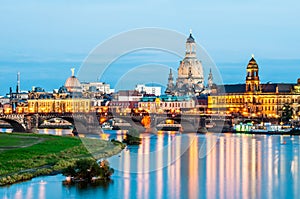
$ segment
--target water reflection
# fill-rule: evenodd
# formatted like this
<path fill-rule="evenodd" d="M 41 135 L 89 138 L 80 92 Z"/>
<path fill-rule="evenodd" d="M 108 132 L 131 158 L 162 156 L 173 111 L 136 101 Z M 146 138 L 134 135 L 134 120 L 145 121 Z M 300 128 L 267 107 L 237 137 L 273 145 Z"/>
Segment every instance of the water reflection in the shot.
<path fill-rule="evenodd" d="M 3 133 L 12 133 L 12 130 L 14 129 L 8 128 L 0 128 L 0 132 Z"/>
<path fill-rule="evenodd" d="M 47 198 L 45 197 L 46 193 L 44 192 L 46 192 L 45 188 L 46 190 L 45 186 L 47 183 L 42 180 L 40 183 L 39 190 L 39 197 L 38 195 L 39 199 L 42 199 Z"/>
<path fill-rule="evenodd" d="M 182 134 L 169 134 L 143 134 L 139 136 L 142 138 L 142 144 L 138 146 L 128 146 L 126 150 L 121 153 L 120 156 L 115 156 L 110 159 L 111 165 L 121 171 L 132 173 L 147 173 L 152 171 L 156 171 L 163 168 L 167 167 L 171 165 L 177 161 L 189 147 L 193 140 L 193 139 L 197 139 L 196 134 L 180 135 Z M 130 167 L 124 167 L 128 158 L 127 156 L 128 150 L 130 154 Z M 161 161 L 158 161 L 158 164 L 154 164 L 159 157 Z"/>
<path fill-rule="evenodd" d="M 120 154 L 108 159 L 115 169 L 112 183 L 105 188 L 99 187 L 79 191 L 74 187 L 68 188 L 61 185 L 62 175 L 38 178 L 31 181 L 22 183 L 0 189 L 0 194 L 5 198 L 71 198 L 80 197 L 135 198 L 297 198 L 300 194 L 299 185 L 300 173 L 299 169 L 300 141 L 300 136 L 278 136 L 230 134 L 217 135 L 213 134 L 200 135 L 190 134 L 165 134 L 154 135 L 148 134 L 142 135 L 142 145 L 129 147 Z M 117 132 L 108 132 L 110 138 L 120 136 Z M 202 158 L 198 158 L 201 150 L 209 153 Z M 187 150 L 183 146 L 187 143 L 191 144 Z M 46 183 L 41 183 L 41 178 Z M 171 163 L 166 166 L 167 162 Z"/>
<path fill-rule="evenodd" d="M 273 198 L 278 196 L 283 197 L 296 197 L 299 193 L 298 187 L 299 185 L 299 137 L 281 136 L 260 136 L 238 135 L 225 136 L 220 137 L 217 145 L 206 158 L 207 169 L 207 190 L 208 198 L 269 198 Z M 206 137 L 209 145 L 210 140 L 217 139 L 212 134 Z"/>
<path fill-rule="evenodd" d="M 48 129 L 44 128 L 46 129 L 38 129 L 39 134 L 57 135 L 60 136 L 65 136 L 69 135 L 67 136 L 73 135 L 72 133 L 72 129 Z"/>
<path fill-rule="evenodd" d="M 163 171 L 162 169 L 158 169 L 156 173 L 156 184 L 160 185 L 162 186 L 157 186 L 156 195 L 157 198 L 160 199 L 162 198 L 163 189 L 164 189 L 162 181 L 163 181 Z M 159 150 L 163 148 L 164 144 L 164 135 L 162 134 L 158 134 L 157 137 L 157 149 Z M 157 156 L 156 163 L 156 167 L 158 168 L 162 168 L 163 157 L 163 153 L 158 153 Z"/>
<path fill-rule="evenodd" d="M 199 172 L 198 165 L 198 160 L 199 162 L 198 153 L 198 139 L 193 139 L 193 140 L 188 152 L 189 156 L 189 167 L 188 171 L 189 171 L 188 177 L 189 175 L 188 186 L 188 194 L 189 198 L 198 198 L 199 184 L 199 177 L 198 170 Z M 180 186 L 180 181 L 178 183 Z M 180 162 L 179 160 L 178 162 Z"/>

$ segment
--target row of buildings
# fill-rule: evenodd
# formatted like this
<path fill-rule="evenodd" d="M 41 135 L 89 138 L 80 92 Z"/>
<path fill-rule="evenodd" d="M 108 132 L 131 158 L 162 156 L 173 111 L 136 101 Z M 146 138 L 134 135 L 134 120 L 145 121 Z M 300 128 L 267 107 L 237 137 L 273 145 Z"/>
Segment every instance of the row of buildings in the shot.
<path fill-rule="evenodd" d="M 247 117 L 279 118 L 281 117 L 285 106 L 290 106 L 293 111 L 293 115 L 294 119 L 298 119 L 300 116 L 300 78 L 294 83 L 261 83 L 259 76 L 259 67 L 253 55 L 246 68 L 246 76 L 244 84 L 237 84 L 217 86 L 217 92 L 211 94 L 208 99 L 208 111 L 214 113 L 226 112 L 235 115 Z"/>
<path fill-rule="evenodd" d="M 72 73 L 70 77 L 66 79 L 65 84 L 58 89 L 55 89 L 50 92 L 40 87 L 33 87 L 31 91 L 20 91 L 20 75 L 18 72 L 18 82 L 14 93 L 10 87 L 10 92 L 4 97 L 0 98 L 0 114 L 23 113 L 27 114 L 40 113 L 63 113 L 86 112 L 91 112 L 101 110 L 101 107 L 105 107 L 110 106 L 120 112 L 128 112 L 128 110 L 138 106 L 137 103 L 143 96 L 161 96 L 161 87 L 155 86 L 149 86 L 142 84 L 137 84 L 135 90 L 121 90 L 117 92 L 110 88 L 110 85 L 102 82 L 80 82 L 74 73 L 74 69 L 72 68 Z"/>
<path fill-rule="evenodd" d="M 300 79 L 294 83 L 261 83 L 259 76 L 259 67 L 253 55 L 246 67 L 246 76 L 244 84 L 216 85 L 213 81 L 213 75 L 211 69 L 205 86 L 203 68 L 201 61 L 197 59 L 196 48 L 196 43 L 191 33 L 186 41 L 186 50 L 184 59 L 181 61 L 177 70 L 177 77 L 175 81 L 171 69 L 168 79 L 167 87 L 163 95 L 161 91 L 161 87 L 155 86 L 137 85 L 135 90 L 123 90 L 113 93 L 109 85 L 102 82 L 81 82 L 74 76 L 74 69 L 72 69 L 72 74 L 61 88 L 48 92 L 41 88 L 37 87 L 26 93 L 20 92 L 20 88 L 19 84 L 20 80 L 18 74 L 18 85 L 15 93 L 11 90 L 7 98 L 0 100 L 1 106 L 0 111 L 5 114 L 14 113 L 61 113 L 90 112 L 94 111 L 103 112 L 113 111 L 122 114 L 128 114 L 144 112 L 151 113 L 160 113 L 173 112 L 178 113 L 187 112 L 197 114 L 201 113 L 222 114 L 231 114 L 238 117 L 280 118 L 284 107 L 288 105 L 292 108 L 294 120 L 300 118 Z"/>

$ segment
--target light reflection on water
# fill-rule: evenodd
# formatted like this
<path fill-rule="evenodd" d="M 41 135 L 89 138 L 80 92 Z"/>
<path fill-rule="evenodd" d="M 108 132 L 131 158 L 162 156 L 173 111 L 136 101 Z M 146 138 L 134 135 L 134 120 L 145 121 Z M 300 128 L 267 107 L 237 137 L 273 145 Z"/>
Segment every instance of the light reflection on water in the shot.
<path fill-rule="evenodd" d="M 11 133 L 13 129 L 7 128 L 0 128 L 0 132 L 3 133 Z"/>
<path fill-rule="evenodd" d="M 298 198 L 300 194 L 299 184 L 300 174 L 299 166 L 300 136 L 261 135 L 225 134 L 218 135 L 209 133 L 205 135 L 199 135 L 195 138 L 193 134 L 162 134 L 154 135 L 146 134 L 142 136 L 143 141 L 141 146 L 130 146 L 119 155 L 108 159 L 115 170 L 112 183 L 105 187 L 88 188 L 83 190 L 75 187 L 65 187 L 60 183 L 65 178 L 60 175 L 36 178 L 30 181 L 13 185 L 9 187 L 0 188 L 0 194 L 5 198 L 93 198 L 97 197 L 112 198 Z M 122 134 L 115 131 L 106 131 L 110 138 L 116 138 L 121 139 Z M 204 146 L 203 150 L 209 153 L 203 158 L 199 158 L 199 149 Z M 190 142 L 190 147 L 180 156 L 184 147 L 182 147 L 184 142 Z M 168 160 L 171 162 L 167 167 L 163 167 L 163 163 Z M 153 156 L 146 155 L 154 151 L 157 153 Z M 144 172 L 153 168 L 157 168 L 149 172 Z M 138 171 L 131 173 L 122 171 L 132 171 Z"/>
<path fill-rule="evenodd" d="M 38 133 L 41 134 L 55 135 L 64 136 L 68 135 L 71 136 L 69 135 L 73 136 L 72 131 L 72 129 L 38 129 Z"/>

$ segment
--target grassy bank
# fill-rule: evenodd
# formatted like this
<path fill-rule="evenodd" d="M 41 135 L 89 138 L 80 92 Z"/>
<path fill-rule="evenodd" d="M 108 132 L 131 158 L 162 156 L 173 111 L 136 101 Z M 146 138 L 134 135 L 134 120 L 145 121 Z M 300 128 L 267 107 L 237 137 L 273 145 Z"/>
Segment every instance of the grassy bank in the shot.
<path fill-rule="evenodd" d="M 119 144 L 114 144 L 110 142 L 101 140 L 89 139 L 85 138 L 81 140 L 79 137 L 65 137 L 49 135 L 27 134 L 19 134 L 13 133 L 11 134 L 0 134 L 0 185 L 11 184 L 20 181 L 27 180 L 40 175 L 47 175 L 55 172 L 59 172 L 63 169 L 73 164 L 77 160 L 79 159 L 93 156 L 97 158 L 102 158 L 111 156 L 120 152 L 124 146 Z"/>

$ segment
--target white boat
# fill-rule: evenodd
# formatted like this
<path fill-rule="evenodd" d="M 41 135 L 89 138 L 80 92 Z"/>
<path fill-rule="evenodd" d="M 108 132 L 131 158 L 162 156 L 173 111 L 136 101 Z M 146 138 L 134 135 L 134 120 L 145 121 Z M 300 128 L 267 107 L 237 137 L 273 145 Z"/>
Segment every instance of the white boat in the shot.
<path fill-rule="evenodd" d="M 106 122 L 102 124 L 101 127 L 103 130 L 111 130 L 114 128 L 108 123 Z"/>
<path fill-rule="evenodd" d="M 257 125 L 252 127 L 249 131 L 249 133 L 256 133 L 273 134 L 280 134 L 289 133 L 293 130 L 290 126 L 274 125 L 270 124 L 272 123 L 266 123 L 263 125 Z"/>
<path fill-rule="evenodd" d="M 289 126 L 285 126 L 272 124 L 270 123 L 258 124 L 254 125 L 251 123 L 243 124 L 241 123 L 234 126 L 234 132 L 242 133 L 259 134 L 288 134 L 293 132 L 293 128 L 292 128 Z"/>
<path fill-rule="evenodd" d="M 248 133 L 251 131 L 249 130 L 253 128 L 253 124 L 251 123 L 241 123 L 239 124 L 235 124 L 233 127 L 234 132 L 241 133 Z"/>

